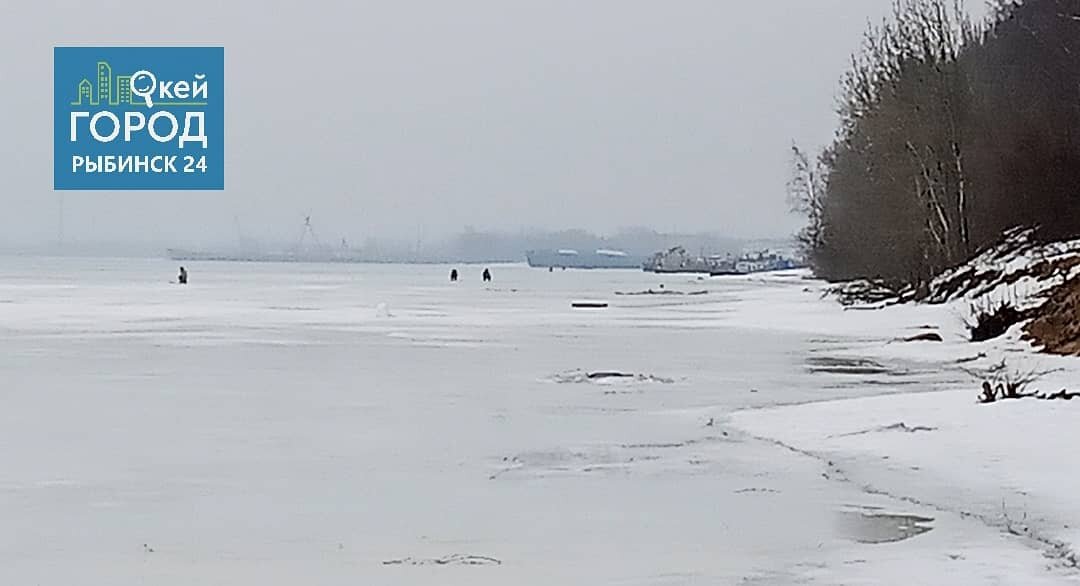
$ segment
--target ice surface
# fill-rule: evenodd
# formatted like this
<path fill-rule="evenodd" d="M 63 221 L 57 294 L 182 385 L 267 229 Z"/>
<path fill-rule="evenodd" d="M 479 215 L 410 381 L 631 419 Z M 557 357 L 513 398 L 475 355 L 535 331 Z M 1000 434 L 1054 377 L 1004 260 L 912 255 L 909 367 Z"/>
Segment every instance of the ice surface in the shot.
<path fill-rule="evenodd" d="M 712 279 L 622 271 L 533 271 L 521 266 L 493 266 L 494 284 L 484 285 L 475 269 L 451 285 L 442 266 L 343 266 L 193 263 L 188 287 L 169 283 L 177 263 L 123 259 L 0 258 L 0 539 L 0 584 L 82 585 L 311 584 L 1057 584 L 1074 579 L 1043 556 L 1043 546 L 964 513 L 985 508 L 1010 478 L 1013 495 L 1036 470 L 980 467 L 976 460 L 945 471 L 939 435 L 982 446 L 977 457 L 992 460 L 1008 439 L 987 446 L 965 430 L 970 426 L 1023 425 L 1027 417 L 1062 418 L 1069 405 L 1006 405 L 993 412 L 961 400 L 959 375 L 941 362 L 978 351 L 955 343 L 941 345 L 947 357 L 892 340 L 929 319 L 956 338 L 958 317 L 915 307 L 868 313 L 844 312 L 799 273 Z M 928 532 L 874 545 L 850 528 L 851 512 L 931 518 Z M 1032 493 L 1051 500 L 1037 514 L 1060 521 L 1078 510 L 1063 490 Z M 927 433 L 886 432 L 834 437 L 902 422 L 936 428 Z M 887 450 L 905 470 L 882 473 L 869 454 Z M 868 359 L 881 368 L 846 370 L 814 367 Z M 619 296 L 615 292 L 657 289 L 705 295 Z M 571 300 L 606 300 L 608 309 L 578 312 Z M 616 371 L 636 376 L 611 381 L 574 375 Z M 1053 465 L 1048 457 L 1027 463 L 1033 468 Z M 861 474 L 879 490 L 864 491 Z"/>

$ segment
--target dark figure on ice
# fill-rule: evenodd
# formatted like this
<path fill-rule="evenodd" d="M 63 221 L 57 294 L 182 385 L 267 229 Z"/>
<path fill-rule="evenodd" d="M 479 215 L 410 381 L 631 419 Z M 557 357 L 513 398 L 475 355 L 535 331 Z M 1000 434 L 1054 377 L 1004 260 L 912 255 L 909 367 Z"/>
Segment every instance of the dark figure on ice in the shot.
<path fill-rule="evenodd" d="M 184 285 L 182 284 L 187 284 L 188 280 L 188 274 L 185 268 L 181 266 L 179 270 L 178 283 Z"/>
<path fill-rule="evenodd" d="M 458 273 L 457 269 L 453 269 L 450 273 L 450 281 L 453 282 L 457 282 L 458 280 Z"/>
<path fill-rule="evenodd" d="M 489 269 L 485 268 L 482 275 L 482 278 L 484 282 L 490 282 L 492 281 L 492 277 L 490 272 Z"/>

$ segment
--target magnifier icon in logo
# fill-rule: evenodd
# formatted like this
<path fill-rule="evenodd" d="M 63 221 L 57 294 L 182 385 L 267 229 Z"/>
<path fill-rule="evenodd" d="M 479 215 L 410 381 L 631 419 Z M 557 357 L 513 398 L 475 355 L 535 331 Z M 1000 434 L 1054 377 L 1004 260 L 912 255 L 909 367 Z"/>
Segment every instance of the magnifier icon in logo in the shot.
<path fill-rule="evenodd" d="M 144 99 L 147 107 L 153 108 L 152 96 L 153 92 L 156 87 L 157 80 L 153 73 L 145 70 L 141 70 L 132 74 L 129 81 L 131 93 Z"/>

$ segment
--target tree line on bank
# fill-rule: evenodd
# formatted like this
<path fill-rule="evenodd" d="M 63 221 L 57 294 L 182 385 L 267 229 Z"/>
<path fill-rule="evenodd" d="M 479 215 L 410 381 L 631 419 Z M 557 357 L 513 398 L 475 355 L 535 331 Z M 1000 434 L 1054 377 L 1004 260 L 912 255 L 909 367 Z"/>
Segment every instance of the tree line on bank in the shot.
<path fill-rule="evenodd" d="M 793 146 L 793 175 L 788 189 L 796 210 L 806 215 L 808 222 L 798 239 L 818 276 L 831 280 L 875 278 L 897 285 L 922 285 L 941 271 L 970 259 L 977 251 L 997 241 L 1003 231 L 1017 225 L 1037 226 L 1040 239 L 1080 236 L 1080 0 L 1013 0 L 996 4 L 985 22 L 973 22 L 959 0 L 895 0 L 891 18 L 870 28 L 841 83 L 838 129 L 834 141 L 815 156 Z"/>

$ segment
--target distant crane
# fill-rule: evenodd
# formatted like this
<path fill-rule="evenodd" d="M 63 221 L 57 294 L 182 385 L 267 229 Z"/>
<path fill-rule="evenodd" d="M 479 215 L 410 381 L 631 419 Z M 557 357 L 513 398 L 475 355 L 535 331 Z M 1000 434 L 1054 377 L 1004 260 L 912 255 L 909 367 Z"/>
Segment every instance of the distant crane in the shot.
<path fill-rule="evenodd" d="M 306 215 L 303 230 L 297 244 L 297 249 L 299 250 L 303 248 L 305 238 L 310 234 L 312 240 L 317 248 L 321 248 L 321 243 L 312 225 L 310 215 Z"/>

